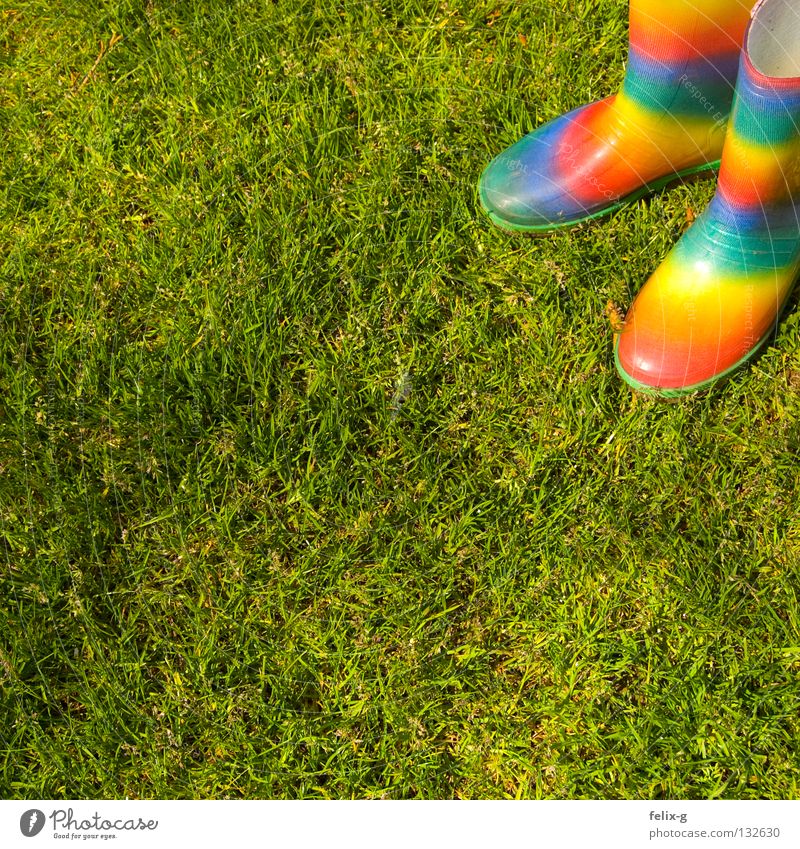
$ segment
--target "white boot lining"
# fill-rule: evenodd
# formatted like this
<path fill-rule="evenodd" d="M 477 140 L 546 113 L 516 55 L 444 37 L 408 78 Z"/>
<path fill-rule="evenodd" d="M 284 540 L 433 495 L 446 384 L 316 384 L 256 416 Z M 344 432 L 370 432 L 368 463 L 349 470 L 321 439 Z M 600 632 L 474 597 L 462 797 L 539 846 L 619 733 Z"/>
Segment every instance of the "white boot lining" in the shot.
<path fill-rule="evenodd" d="M 763 0 L 755 9 L 749 32 L 746 48 L 753 66 L 765 76 L 776 78 L 791 78 L 800 76 L 800 4 L 795 0 Z"/>

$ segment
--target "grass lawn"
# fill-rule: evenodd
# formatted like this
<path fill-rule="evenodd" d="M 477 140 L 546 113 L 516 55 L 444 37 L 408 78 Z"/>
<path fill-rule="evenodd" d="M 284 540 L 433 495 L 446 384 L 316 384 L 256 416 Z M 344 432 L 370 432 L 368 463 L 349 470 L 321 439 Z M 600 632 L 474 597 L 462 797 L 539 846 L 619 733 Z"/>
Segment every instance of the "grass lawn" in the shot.
<path fill-rule="evenodd" d="M 301 797 L 794 798 L 800 793 L 800 465 L 800 320 L 795 301 L 763 355 L 714 392 L 668 404 L 633 395 L 614 372 L 609 301 L 623 309 L 715 189 L 712 180 L 674 188 L 595 225 L 537 240 L 494 230 L 477 207 L 476 179 L 492 155 L 540 123 L 619 86 L 626 56 L 627 6 L 623 0 L 398 0 L 351 2 L 297 0 L 21 0 L 0 16 L 0 551 L 0 794 L 9 797 Z"/>

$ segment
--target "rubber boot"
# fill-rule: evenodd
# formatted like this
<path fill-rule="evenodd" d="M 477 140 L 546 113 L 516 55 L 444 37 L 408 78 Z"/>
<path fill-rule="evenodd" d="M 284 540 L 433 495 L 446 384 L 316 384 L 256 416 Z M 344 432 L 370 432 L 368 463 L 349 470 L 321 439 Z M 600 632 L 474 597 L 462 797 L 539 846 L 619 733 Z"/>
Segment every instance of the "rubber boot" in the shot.
<path fill-rule="evenodd" d="M 718 167 L 732 100 L 743 36 L 754 0 L 630 0 L 629 57 L 623 86 L 618 94 L 577 109 L 538 128 L 492 160 L 478 183 L 480 202 L 492 221 L 503 229 L 542 232 L 573 225 L 614 210 L 678 178 Z"/>
<path fill-rule="evenodd" d="M 726 138 L 717 190 L 710 205 L 689 228 L 635 299 L 616 344 L 616 363 L 623 378 L 635 388 L 667 396 L 702 390 L 750 359 L 773 332 L 800 268 L 800 7 L 795 0 L 763 0 L 755 7 L 742 55 L 734 108 Z"/>

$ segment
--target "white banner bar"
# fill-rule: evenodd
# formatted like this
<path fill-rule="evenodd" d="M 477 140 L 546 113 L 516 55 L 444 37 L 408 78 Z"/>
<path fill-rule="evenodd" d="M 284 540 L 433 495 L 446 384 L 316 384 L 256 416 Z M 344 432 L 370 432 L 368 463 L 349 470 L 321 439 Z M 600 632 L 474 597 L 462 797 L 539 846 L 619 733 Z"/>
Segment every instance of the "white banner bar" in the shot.
<path fill-rule="evenodd" d="M 0 847 L 25 847 L 86 844 L 147 849 L 182 849 L 186 847 L 289 847 L 371 849 L 386 847 L 456 849 L 510 849 L 578 847 L 582 849 L 643 849 L 647 847 L 687 847 L 800 849 L 800 802 L 766 801 L 688 801 L 684 802 L 614 801 L 192 801 L 0 801 Z"/>

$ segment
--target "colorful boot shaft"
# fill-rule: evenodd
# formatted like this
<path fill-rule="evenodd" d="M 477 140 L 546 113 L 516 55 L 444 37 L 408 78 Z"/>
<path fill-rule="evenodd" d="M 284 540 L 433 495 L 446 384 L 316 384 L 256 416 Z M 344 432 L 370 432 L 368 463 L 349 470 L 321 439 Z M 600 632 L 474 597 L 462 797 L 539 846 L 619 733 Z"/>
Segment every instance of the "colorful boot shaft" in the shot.
<path fill-rule="evenodd" d="M 622 377 L 634 387 L 664 395 L 677 395 L 705 388 L 752 357 L 773 332 L 800 268 L 800 10 L 789 0 L 762 0 L 754 11 L 741 61 L 735 104 L 724 147 L 718 187 L 711 204 L 684 235 L 637 296 L 616 344 L 616 361 Z"/>
<path fill-rule="evenodd" d="M 479 185 L 480 201 L 494 223 L 506 230 L 546 231 L 572 225 L 608 212 L 679 177 L 716 167 L 719 160 L 732 99 L 743 35 L 754 0 L 630 0 L 630 55 L 623 85 L 618 94 L 573 111 L 537 129 L 496 157 L 484 172 Z"/>

